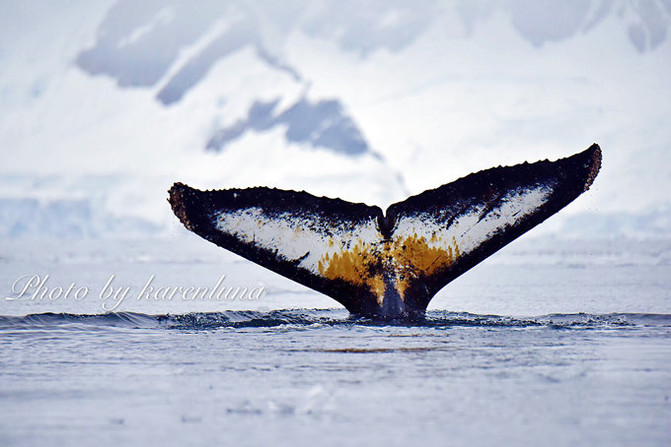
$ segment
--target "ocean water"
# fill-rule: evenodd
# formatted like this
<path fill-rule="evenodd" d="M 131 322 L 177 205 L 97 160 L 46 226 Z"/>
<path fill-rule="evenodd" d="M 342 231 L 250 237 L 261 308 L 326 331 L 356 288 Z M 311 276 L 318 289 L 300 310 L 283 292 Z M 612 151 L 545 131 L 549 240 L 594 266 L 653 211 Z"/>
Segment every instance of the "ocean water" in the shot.
<path fill-rule="evenodd" d="M 0 445 L 403 445 L 422 443 L 445 445 L 670 445 L 671 437 L 671 241 L 568 241 L 524 238 L 449 285 L 434 300 L 424 322 L 413 324 L 383 324 L 350 317 L 337 303 L 191 237 L 153 241 L 43 241 L 7 240 L 0 242 Z M 220 285 L 261 290 L 260 296 L 192 300 L 141 293 L 148 280 L 154 291 L 203 286 L 210 294 L 223 275 Z M 103 293 L 109 287 L 128 287 L 129 293 L 110 313 L 103 310 L 116 302 Z M 42 296 L 26 285 L 35 275 L 43 282 Z M 74 283 L 68 298 L 62 295 Z M 81 289 L 78 300 L 71 293 Z"/>

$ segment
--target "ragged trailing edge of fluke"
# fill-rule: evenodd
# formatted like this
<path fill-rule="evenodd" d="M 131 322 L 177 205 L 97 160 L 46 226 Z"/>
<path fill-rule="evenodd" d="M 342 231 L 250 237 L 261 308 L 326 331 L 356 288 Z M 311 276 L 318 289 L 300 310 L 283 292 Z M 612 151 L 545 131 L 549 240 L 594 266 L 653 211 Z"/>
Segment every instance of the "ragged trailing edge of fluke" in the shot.
<path fill-rule="evenodd" d="M 263 187 L 201 191 L 176 182 L 170 190 L 169 201 L 175 214 L 187 229 L 216 244 L 249 260 L 333 298 L 345 306 L 351 313 L 379 319 L 401 319 L 421 317 L 432 297 L 448 283 L 510 242 L 560 210 L 590 187 L 601 167 L 601 149 L 595 144 L 583 152 L 552 162 L 547 160 L 481 171 L 391 205 L 384 214 L 379 207 L 311 195 L 306 192 L 288 191 Z"/>

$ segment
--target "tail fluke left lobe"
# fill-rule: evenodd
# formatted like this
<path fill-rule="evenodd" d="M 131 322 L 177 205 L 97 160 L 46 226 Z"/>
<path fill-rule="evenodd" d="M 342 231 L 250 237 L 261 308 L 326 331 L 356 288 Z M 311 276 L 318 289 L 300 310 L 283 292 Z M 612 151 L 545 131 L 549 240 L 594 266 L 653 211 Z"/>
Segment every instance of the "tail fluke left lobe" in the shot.
<path fill-rule="evenodd" d="M 266 188 L 231 189 L 214 191 L 201 191 L 176 182 L 171 189 L 169 201 L 175 213 L 185 227 L 213 243 L 284 276 L 332 297 L 355 314 L 370 313 L 376 301 L 372 287 L 370 267 L 362 258 L 368 256 L 366 247 L 372 246 L 380 237 L 376 222 L 383 214 L 379 208 L 311 195 L 307 193 Z"/>

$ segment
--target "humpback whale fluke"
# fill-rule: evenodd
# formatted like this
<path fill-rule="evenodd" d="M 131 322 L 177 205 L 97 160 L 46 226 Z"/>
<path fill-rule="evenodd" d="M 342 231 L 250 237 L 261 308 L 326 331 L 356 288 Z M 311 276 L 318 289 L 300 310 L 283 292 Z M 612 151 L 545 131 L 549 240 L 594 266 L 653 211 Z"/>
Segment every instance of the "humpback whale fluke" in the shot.
<path fill-rule="evenodd" d="M 498 167 L 472 174 L 389 206 L 385 215 L 379 207 L 314 196 L 306 192 L 288 191 L 263 187 L 201 191 L 176 182 L 170 190 L 169 201 L 174 212 L 187 229 L 220 246 L 273 271 L 334 298 L 354 314 L 383 319 L 417 317 L 422 315 L 432 297 L 447 284 L 507 244 L 560 210 L 589 188 L 600 169 L 601 149 L 595 144 L 583 152 L 552 162 L 547 160 L 508 167 Z"/>

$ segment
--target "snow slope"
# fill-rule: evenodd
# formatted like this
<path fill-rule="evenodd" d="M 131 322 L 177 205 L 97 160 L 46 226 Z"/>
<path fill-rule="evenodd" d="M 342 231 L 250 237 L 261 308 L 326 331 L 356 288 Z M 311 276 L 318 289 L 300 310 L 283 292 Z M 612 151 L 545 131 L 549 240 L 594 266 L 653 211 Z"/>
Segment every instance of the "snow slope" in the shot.
<path fill-rule="evenodd" d="M 378 2 L 292 1 L 218 2 L 100 0 L 57 5 L 44 1 L 6 3 L 0 25 L 0 133 L 0 234 L 6 237 L 42 234 L 57 236 L 139 236 L 171 233 L 178 227 L 165 201 L 167 188 L 176 180 L 204 188 L 262 185 L 296 189 L 384 206 L 475 171 L 496 165 L 567 156 L 598 141 L 604 150 L 604 167 L 592 190 L 535 232 L 615 236 L 624 233 L 645 237 L 671 234 L 670 170 L 666 156 L 671 145 L 671 38 L 671 3 L 667 0 L 632 1 L 462 1 Z"/>

